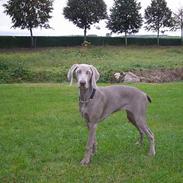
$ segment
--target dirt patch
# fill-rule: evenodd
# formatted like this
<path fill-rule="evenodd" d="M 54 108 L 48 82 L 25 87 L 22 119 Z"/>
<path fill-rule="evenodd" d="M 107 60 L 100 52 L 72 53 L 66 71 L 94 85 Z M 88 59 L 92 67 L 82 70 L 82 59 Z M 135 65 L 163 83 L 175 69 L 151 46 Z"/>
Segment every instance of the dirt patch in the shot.
<path fill-rule="evenodd" d="M 146 70 L 133 70 L 129 72 L 131 72 L 138 76 L 140 78 L 140 82 L 156 83 L 169 82 L 175 81 L 179 81 L 183 80 L 183 68 L 176 68 L 174 69 L 162 69 Z M 116 80 L 113 76 L 111 79 L 112 82 L 116 82 Z M 122 81 L 117 81 L 120 82 L 124 82 Z"/>
<path fill-rule="evenodd" d="M 183 80 L 183 68 L 178 68 L 174 69 L 163 69 L 149 70 L 145 70 L 135 71 L 134 73 L 138 76 L 140 77 L 142 82 L 154 82 L 158 83 L 161 82 L 165 82 L 178 81 Z"/>

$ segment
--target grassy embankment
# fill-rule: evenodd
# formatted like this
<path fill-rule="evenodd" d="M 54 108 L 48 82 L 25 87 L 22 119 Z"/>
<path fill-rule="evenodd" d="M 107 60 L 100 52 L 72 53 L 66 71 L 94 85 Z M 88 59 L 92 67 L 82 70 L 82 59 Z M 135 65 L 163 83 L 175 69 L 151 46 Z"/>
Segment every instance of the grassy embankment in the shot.
<path fill-rule="evenodd" d="M 61 82 L 66 81 L 66 74 L 71 65 L 75 63 L 87 63 L 95 65 L 101 74 L 100 82 L 109 82 L 111 77 L 114 72 L 118 72 L 130 70 L 151 69 L 178 68 L 183 67 L 183 51 L 182 47 L 135 47 L 131 46 L 127 48 L 123 47 L 99 47 L 83 48 L 79 47 L 67 48 L 55 48 L 32 50 L 0 50 L 0 83 L 25 82 Z"/>

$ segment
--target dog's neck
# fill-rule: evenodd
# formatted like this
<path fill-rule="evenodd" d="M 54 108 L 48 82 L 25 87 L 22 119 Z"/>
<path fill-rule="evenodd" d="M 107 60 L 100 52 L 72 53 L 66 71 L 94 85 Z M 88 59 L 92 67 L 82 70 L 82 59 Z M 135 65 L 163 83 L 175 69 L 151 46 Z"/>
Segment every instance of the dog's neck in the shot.
<path fill-rule="evenodd" d="M 92 94 L 93 90 L 93 89 L 90 85 L 90 87 L 86 89 L 87 88 L 83 88 L 81 87 L 79 91 L 80 91 L 80 97 L 79 95 L 80 101 L 88 101 L 90 98 Z"/>

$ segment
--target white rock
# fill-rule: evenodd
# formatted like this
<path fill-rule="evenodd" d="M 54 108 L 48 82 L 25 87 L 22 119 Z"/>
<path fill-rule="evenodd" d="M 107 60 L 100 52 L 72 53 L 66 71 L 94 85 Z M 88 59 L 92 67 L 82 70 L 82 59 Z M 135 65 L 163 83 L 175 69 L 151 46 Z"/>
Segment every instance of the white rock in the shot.
<path fill-rule="evenodd" d="M 119 79 L 121 75 L 120 73 L 115 73 L 114 75 L 115 79 L 119 80 Z"/>

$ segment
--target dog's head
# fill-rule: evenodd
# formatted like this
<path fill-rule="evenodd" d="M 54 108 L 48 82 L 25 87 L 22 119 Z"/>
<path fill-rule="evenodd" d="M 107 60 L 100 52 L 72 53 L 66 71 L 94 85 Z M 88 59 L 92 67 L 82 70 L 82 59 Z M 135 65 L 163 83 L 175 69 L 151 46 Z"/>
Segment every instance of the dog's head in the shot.
<path fill-rule="evenodd" d="M 88 86 L 93 86 L 91 87 L 96 88 L 96 83 L 98 80 L 100 76 L 98 71 L 97 70 L 93 65 L 83 64 L 74 64 L 70 69 L 68 72 L 67 76 L 69 81 L 70 81 L 70 85 L 72 85 L 73 80 L 73 76 L 75 73 L 78 85 L 79 88 L 84 88 L 86 89 L 90 87 Z"/>

